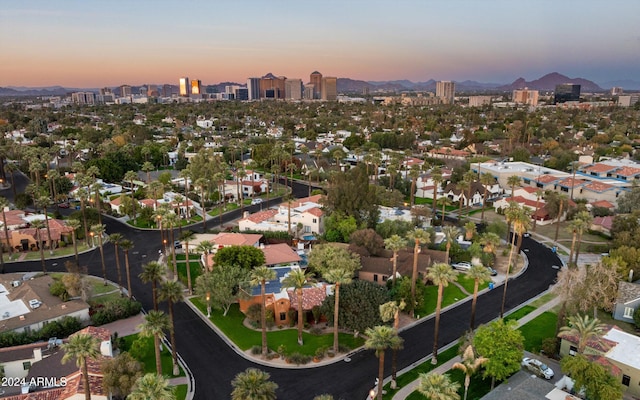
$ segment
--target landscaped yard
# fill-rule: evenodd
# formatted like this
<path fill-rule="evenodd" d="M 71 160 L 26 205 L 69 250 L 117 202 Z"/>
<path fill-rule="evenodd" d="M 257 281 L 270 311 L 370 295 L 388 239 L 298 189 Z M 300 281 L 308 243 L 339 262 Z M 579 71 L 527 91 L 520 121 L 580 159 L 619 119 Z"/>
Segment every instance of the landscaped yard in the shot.
<path fill-rule="evenodd" d="M 155 355 L 154 346 L 154 341 L 153 337 L 148 337 L 146 338 L 142 338 L 143 348 L 144 357 L 137 359 L 144 365 L 143 369 L 145 373 L 156 373 Z M 162 346 L 163 349 L 161 354 L 162 370 L 164 376 L 173 377 L 173 366 L 171 353 L 166 346 Z M 125 350 L 131 352 L 132 345 L 140 336 L 139 334 L 135 334 L 124 337 L 125 343 Z M 180 369 L 180 376 L 185 376 L 184 370 Z"/>
<path fill-rule="evenodd" d="M 198 262 L 192 262 L 190 259 L 189 265 L 190 265 L 192 285 L 194 283 L 197 277 L 201 275 L 202 271 L 202 265 Z M 178 274 L 179 280 L 186 285 L 187 283 L 187 279 L 186 262 L 178 262 L 177 264 Z"/>
<path fill-rule="evenodd" d="M 554 338 L 557 321 L 557 314 L 550 312 L 544 312 L 539 316 L 519 328 L 525 338 L 525 350 L 535 353 L 539 352 L 542 346 L 542 343 L 545 338 Z"/>
<path fill-rule="evenodd" d="M 422 293 L 424 300 L 421 308 L 415 310 L 416 317 L 424 317 L 434 312 L 436 307 L 438 286 L 429 285 L 425 287 L 423 294 Z M 466 296 L 457 286 L 450 284 L 448 287 L 444 288 L 443 294 L 442 305 L 443 308 L 465 298 Z"/>
<path fill-rule="evenodd" d="M 280 345 L 284 345 L 286 355 L 296 352 L 306 355 L 313 356 L 318 347 L 330 347 L 333 342 L 333 333 L 318 335 L 303 332 L 303 346 L 297 345 L 297 329 L 293 328 L 273 328 L 267 332 L 267 339 L 269 347 L 272 351 L 276 351 Z M 222 315 L 222 311 L 212 309 L 210 320 L 231 340 L 242 350 L 248 350 L 255 346 L 261 346 L 261 331 L 250 329 L 242 325 L 245 317 L 239 309 L 239 305 L 233 304 L 226 317 Z M 340 344 L 353 349 L 363 346 L 364 340 L 360 337 L 356 338 L 351 334 L 340 333 L 339 339 Z M 190 300 L 202 313 L 206 315 L 206 303 L 197 297 Z"/>
<path fill-rule="evenodd" d="M 471 294 L 473 294 L 475 282 L 474 279 L 470 278 L 465 274 L 461 272 L 458 276 L 457 282 L 462 286 L 466 289 L 465 290 Z M 478 291 L 480 291 L 488 287 L 489 283 L 488 282 L 484 282 L 479 284 Z"/>

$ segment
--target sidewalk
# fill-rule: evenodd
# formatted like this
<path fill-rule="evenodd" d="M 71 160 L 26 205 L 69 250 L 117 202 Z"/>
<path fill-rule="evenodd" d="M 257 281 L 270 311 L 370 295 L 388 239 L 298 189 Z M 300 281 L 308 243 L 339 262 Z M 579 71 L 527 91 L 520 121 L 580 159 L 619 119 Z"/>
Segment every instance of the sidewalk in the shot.
<path fill-rule="evenodd" d="M 534 319 L 540 315 L 556 306 L 560 303 L 560 298 L 557 297 L 537 308 L 533 311 L 517 321 L 517 327 L 519 327 Z M 408 397 L 413 392 L 416 390 L 419 384 L 419 380 L 418 378 L 401 389 L 394 395 L 393 400 L 402 400 Z M 444 363 L 433 370 L 429 373 L 444 373 L 450 370 L 455 363 L 461 361 L 461 356 L 457 356 Z M 535 300 L 546 293 L 546 291 L 540 295 L 530 300 L 529 302 L 522 304 L 523 306 Z M 521 307 L 519 307 L 509 312 L 511 313 Z"/>

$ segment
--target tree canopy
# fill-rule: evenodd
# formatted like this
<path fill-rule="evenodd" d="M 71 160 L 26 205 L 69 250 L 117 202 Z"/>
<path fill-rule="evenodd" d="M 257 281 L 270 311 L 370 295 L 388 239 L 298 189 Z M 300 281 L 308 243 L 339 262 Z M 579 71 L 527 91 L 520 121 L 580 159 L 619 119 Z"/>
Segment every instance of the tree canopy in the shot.
<path fill-rule="evenodd" d="M 242 246 L 233 246 L 225 247 L 217 251 L 214 257 L 214 263 L 216 266 L 221 265 L 227 266 L 232 265 L 238 266 L 244 269 L 249 270 L 253 269 L 264 264 L 265 260 L 264 254 L 261 249 L 253 246 L 244 245 Z"/>
<path fill-rule="evenodd" d="M 341 285 L 340 293 L 339 326 L 342 328 L 360 332 L 364 332 L 367 328 L 371 328 L 382 323 L 379 311 L 379 307 L 390 300 L 390 296 L 388 292 L 384 287 L 372 282 L 360 280 L 356 280 L 348 284 Z M 334 296 L 332 295 L 326 297 L 321 308 L 323 313 L 329 320 L 333 320 L 334 308 Z"/>
<path fill-rule="evenodd" d="M 519 330 L 515 327 L 515 321 L 509 321 L 507 324 L 502 318 L 495 321 L 481 326 L 477 330 L 473 340 L 473 344 L 478 354 L 489 359 L 484 365 L 484 376 L 502 381 L 521 368 L 520 364 L 523 356 L 524 338 Z"/>

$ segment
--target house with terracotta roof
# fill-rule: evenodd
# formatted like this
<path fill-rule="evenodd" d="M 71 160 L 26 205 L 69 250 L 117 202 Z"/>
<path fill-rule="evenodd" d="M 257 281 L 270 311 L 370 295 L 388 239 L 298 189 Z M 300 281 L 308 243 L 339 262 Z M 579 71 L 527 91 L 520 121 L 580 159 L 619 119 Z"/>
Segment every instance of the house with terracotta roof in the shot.
<path fill-rule="evenodd" d="M 81 321 L 89 321 L 89 304 L 80 299 L 74 299 L 64 302 L 59 298 L 50 294 L 49 288 L 53 281 L 52 277 L 48 275 L 41 276 L 23 281 L 23 274 L 5 274 L 0 276 L 0 332 L 8 331 L 23 332 L 28 332 L 41 329 L 45 324 L 61 319 L 68 316 L 77 318 Z"/>
<path fill-rule="evenodd" d="M 613 225 L 614 216 L 604 216 L 602 217 L 597 217 L 593 218 L 590 229 L 594 231 L 600 232 L 608 236 L 611 236 L 611 229 Z"/>
<path fill-rule="evenodd" d="M 293 201 L 290 204 L 287 202 L 280 204 L 278 208 L 273 210 L 264 210 L 260 212 L 252 214 L 247 214 L 238 222 L 240 231 L 277 231 L 286 232 L 290 231 L 299 234 L 324 234 L 324 212 L 320 203 L 321 194 Z M 289 219 L 291 222 L 291 227 L 289 227 Z"/>
<path fill-rule="evenodd" d="M 599 362 L 609 368 L 613 375 L 621 382 L 627 396 L 640 397 L 640 337 L 633 335 L 622 330 L 616 326 L 609 326 L 600 338 L 588 341 L 585 350 L 585 355 L 595 362 Z M 574 356 L 577 351 L 577 347 L 579 339 L 577 336 L 567 336 L 562 338 L 560 350 L 560 356 Z"/>
<path fill-rule="evenodd" d="M 45 248 L 54 247 L 58 247 L 60 241 L 63 240 L 70 242 L 72 229 L 63 221 L 52 218 L 48 218 L 48 232 L 46 228 L 47 221 L 44 215 L 27 213 L 20 210 L 4 211 L 7 218 L 7 233 L 5 234 L 2 218 L 0 216 L 0 243 L 4 244 L 5 250 L 9 247 L 17 251 L 22 251 L 35 250 L 39 249 L 38 233 L 40 236 L 40 240 Z M 32 228 L 31 225 L 36 220 L 45 222 L 45 226 L 38 232 L 36 228 Z M 51 238 L 51 244 L 49 241 L 49 234 Z"/>
<path fill-rule="evenodd" d="M 260 245 L 260 249 L 262 250 L 265 257 L 265 265 L 272 267 L 289 266 L 293 265 L 298 266 L 302 258 L 286 243 L 277 243 L 279 244 L 264 245 Z"/>

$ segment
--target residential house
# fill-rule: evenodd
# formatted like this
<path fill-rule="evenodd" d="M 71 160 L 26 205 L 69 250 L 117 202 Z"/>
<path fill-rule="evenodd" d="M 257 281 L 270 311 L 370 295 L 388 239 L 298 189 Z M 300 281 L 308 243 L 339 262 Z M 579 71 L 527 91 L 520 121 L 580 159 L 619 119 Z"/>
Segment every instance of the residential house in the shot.
<path fill-rule="evenodd" d="M 620 379 L 627 396 L 640 397 L 640 337 L 629 333 L 625 332 L 616 326 L 609 326 L 600 339 L 588 341 L 585 351 L 586 356 L 609 367 L 616 378 Z M 576 354 L 579 337 L 566 336 L 561 341 L 560 356 L 572 356 Z"/>
<path fill-rule="evenodd" d="M 614 304 L 613 315 L 614 319 L 630 323 L 634 323 L 633 316 L 640 306 L 640 283 L 634 283 L 623 281 L 618 282 L 618 293 L 617 298 Z"/>
<path fill-rule="evenodd" d="M 602 217 L 597 217 L 593 218 L 590 228 L 591 230 L 599 232 L 610 237 L 611 237 L 611 231 L 613 224 L 614 216 L 604 216 Z"/>
<path fill-rule="evenodd" d="M 7 219 L 7 226 L 8 230 L 5 235 L 4 227 L 0 229 L 0 241 L 6 249 L 10 247 L 16 251 L 26 251 L 39 249 L 38 234 L 44 248 L 58 247 L 61 241 L 71 242 L 72 228 L 66 225 L 64 221 L 51 218 L 48 219 L 48 232 L 46 227 L 45 216 L 40 214 L 28 214 L 24 213 L 20 214 L 20 218 L 23 222 L 19 224 L 16 218 Z M 39 232 L 36 228 L 30 227 L 31 223 L 37 220 L 45 221 L 45 227 L 41 228 Z M 0 226 L 2 226 L 2 219 L 0 216 Z M 49 241 L 49 236 L 51 239 L 51 244 Z M 19 214 L 13 214 L 14 217 Z"/>
<path fill-rule="evenodd" d="M 238 222 L 240 231 L 290 231 L 299 235 L 308 234 L 324 234 L 324 214 L 320 201 L 321 195 L 316 195 L 287 203 L 289 202 L 281 203 L 275 213 L 271 210 L 267 210 L 252 214 L 247 214 Z M 289 227 L 289 219 L 292 223 Z"/>
<path fill-rule="evenodd" d="M 89 305 L 81 299 L 74 299 L 64 302 L 59 298 L 50 294 L 49 289 L 54 280 L 51 276 L 46 275 L 23 281 L 23 274 L 5 274 L 0 276 L 0 331 L 28 332 L 41 329 L 47 323 L 61 319 L 66 316 L 74 317 L 84 321 L 89 321 Z"/>
<path fill-rule="evenodd" d="M 385 251 L 384 256 L 376 257 L 360 257 L 362 268 L 357 271 L 359 279 L 377 283 L 381 285 L 385 285 L 388 279 L 393 278 L 393 260 L 392 262 L 393 252 Z M 426 275 L 428 267 L 435 262 L 445 262 L 445 252 L 436 250 L 423 249 L 418 255 L 418 274 L 424 277 Z M 397 268 L 396 272 L 398 277 L 407 276 L 412 277 L 414 253 L 407 249 L 398 252 L 397 264 Z"/>

